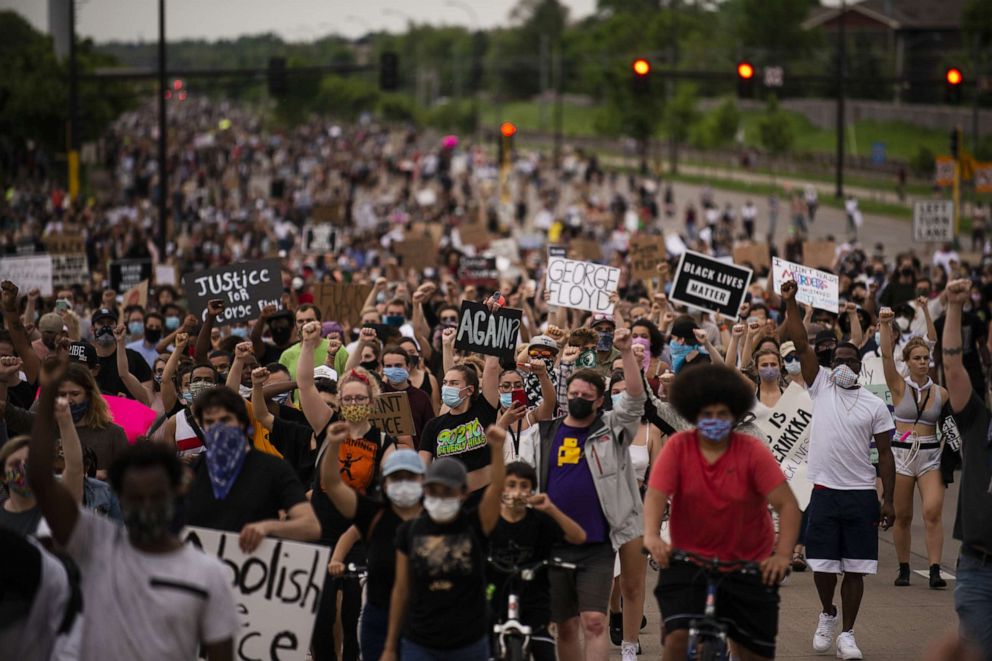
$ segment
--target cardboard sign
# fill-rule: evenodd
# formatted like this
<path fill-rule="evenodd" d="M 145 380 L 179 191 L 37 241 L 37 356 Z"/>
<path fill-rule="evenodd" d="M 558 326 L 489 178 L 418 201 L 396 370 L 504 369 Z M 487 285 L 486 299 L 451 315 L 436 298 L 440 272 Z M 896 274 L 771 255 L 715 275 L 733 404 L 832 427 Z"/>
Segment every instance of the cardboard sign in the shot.
<path fill-rule="evenodd" d="M 499 275 L 496 264 L 496 257 L 474 257 L 464 256 L 459 259 L 458 277 L 460 283 L 464 285 L 468 284 L 488 286 L 493 286 L 498 283 Z"/>
<path fill-rule="evenodd" d="M 635 236 L 630 243 L 629 257 L 632 277 L 636 279 L 649 280 L 657 275 L 657 267 L 665 258 L 664 238 L 655 236 Z"/>
<path fill-rule="evenodd" d="M 478 248 L 487 245 L 491 238 L 488 230 L 485 225 L 479 224 L 467 224 L 459 227 L 458 230 L 459 237 L 462 245 L 470 245 Z"/>
<path fill-rule="evenodd" d="M 577 238 L 572 240 L 570 247 L 570 252 L 577 260 L 594 261 L 603 259 L 602 247 L 600 243 L 593 239 Z"/>
<path fill-rule="evenodd" d="M 715 312 L 729 319 L 736 319 L 753 273 L 751 269 L 723 262 L 719 260 L 696 252 L 686 251 L 680 259 L 673 281 L 669 297 L 674 302 L 706 311 Z"/>
<path fill-rule="evenodd" d="M 42 296 L 53 296 L 52 269 L 52 258 L 47 254 L 24 256 L 7 256 L 0 258 L 0 280 L 9 280 L 18 286 L 20 292 L 24 294 L 34 289 L 38 289 Z"/>
<path fill-rule="evenodd" d="M 499 257 L 504 257 L 512 263 L 518 263 L 520 259 L 519 249 L 515 239 L 509 238 L 492 240 L 489 245 L 488 251 L 493 255 Z"/>
<path fill-rule="evenodd" d="M 865 356 L 862 360 L 862 367 L 859 377 L 859 384 L 867 390 L 880 398 L 887 406 L 891 412 L 894 408 L 891 392 L 888 387 L 885 380 L 883 364 L 883 359 L 879 356 Z"/>
<path fill-rule="evenodd" d="M 52 270 L 52 288 L 57 289 L 83 283 L 89 279 L 88 259 L 86 253 L 70 253 L 66 254 L 51 254 Z"/>
<path fill-rule="evenodd" d="M 572 260 L 559 257 L 551 257 L 548 262 L 546 288 L 550 295 L 549 304 L 611 315 L 614 307 L 609 296 L 617 290 L 620 277 L 620 269 L 588 262 Z"/>
<path fill-rule="evenodd" d="M 344 202 L 336 201 L 328 204 L 316 205 L 311 209 L 311 217 L 314 223 L 320 224 L 329 223 L 340 226 L 345 224 L 345 217 Z"/>
<path fill-rule="evenodd" d="M 772 264 L 774 292 L 781 295 L 781 284 L 787 280 L 794 280 L 798 286 L 796 297 L 798 301 L 822 310 L 838 313 L 839 281 L 838 276 L 805 266 L 794 263 L 775 257 Z"/>
<path fill-rule="evenodd" d="M 402 266 L 406 269 L 412 268 L 420 272 L 427 267 L 437 265 L 439 260 L 435 243 L 430 236 L 408 236 L 401 241 L 393 242 L 392 248 L 400 259 Z"/>
<path fill-rule="evenodd" d="M 807 241 L 803 243 L 803 264 L 818 269 L 828 269 L 832 270 L 836 259 L 836 246 L 834 241 Z"/>
<path fill-rule="evenodd" d="M 325 282 L 319 284 L 315 293 L 317 305 L 321 308 L 322 319 L 349 323 L 355 327 L 360 323 L 361 315 L 366 300 L 372 290 L 372 286 L 351 283 Z"/>
<path fill-rule="evenodd" d="M 813 408 L 811 399 L 806 389 L 796 383 L 791 383 L 773 409 L 755 417 L 753 424 L 762 436 L 775 458 L 780 464 L 790 486 L 799 502 L 800 509 L 805 509 L 809 502 L 813 486 L 806 476 Z"/>
<path fill-rule="evenodd" d="M 767 268 L 771 266 L 770 252 L 768 244 L 762 243 L 749 242 L 747 243 L 740 243 L 734 246 L 732 253 L 734 263 L 742 265 L 749 265 L 754 268 Z"/>
<path fill-rule="evenodd" d="M 168 285 L 175 286 L 178 284 L 176 268 L 174 265 L 164 264 L 157 264 L 154 268 L 154 281 L 156 285 L 161 286 Z"/>
<path fill-rule="evenodd" d="M 148 293 L 148 281 L 144 280 L 137 285 L 127 291 L 122 297 L 121 310 L 134 305 L 138 305 L 144 308 L 147 307 Z"/>
<path fill-rule="evenodd" d="M 301 245 L 302 251 L 306 254 L 316 254 L 331 253 L 335 252 L 337 244 L 337 235 L 335 227 L 329 224 L 305 224 L 301 236 Z"/>
<path fill-rule="evenodd" d="M 381 393 L 375 402 L 375 408 L 369 420 L 372 425 L 381 431 L 394 437 L 405 435 L 412 436 L 416 434 L 416 430 L 412 415 L 408 394 L 404 392 Z"/>
<path fill-rule="evenodd" d="M 189 312 L 204 320 L 208 301 L 214 299 L 222 299 L 226 305 L 217 322 L 218 327 L 257 318 L 264 307 L 268 305 L 280 306 L 283 290 L 280 259 L 268 259 L 238 263 L 188 274 L 183 277 Z"/>
<path fill-rule="evenodd" d="M 109 266 L 109 273 L 110 287 L 118 292 L 126 291 L 135 287 L 141 282 L 150 280 L 152 276 L 152 259 L 112 260 Z"/>
<path fill-rule="evenodd" d="M 515 356 L 517 342 L 522 321 L 522 310 L 502 307 L 494 314 L 483 304 L 466 300 L 462 302 L 455 344 L 456 349 L 511 359 Z"/>
<path fill-rule="evenodd" d="M 78 233 L 69 233 L 64 232 L 56 234 L 51 234 L 45 237 L 44 241 L 47 251 L 52 254 L 59 254 L 74 253 L 78 254 L 86 252 L 85 241 L 82 235 Z"/>
<path fill-rule="evenodd" d="M 307 656 L 330 553 L 329 547 L 270 538 L 265 538 L 251 555 L 242 554 L 239 545 L 239 534 L 191 526 L 184 529 L 182 536 L 184 541 L 221 560 L 228 571 L 234 599 L 241 621 L 234 647 L 237 659 L 274 658 L 303 661 Z"/>
<path fill-rule="evenodd" d="M 913 242 L 948 242 L 953 241 L 954 233 L 954 203 L 950 200 L 921 200 L 915 202 L 913 208 Z"/>

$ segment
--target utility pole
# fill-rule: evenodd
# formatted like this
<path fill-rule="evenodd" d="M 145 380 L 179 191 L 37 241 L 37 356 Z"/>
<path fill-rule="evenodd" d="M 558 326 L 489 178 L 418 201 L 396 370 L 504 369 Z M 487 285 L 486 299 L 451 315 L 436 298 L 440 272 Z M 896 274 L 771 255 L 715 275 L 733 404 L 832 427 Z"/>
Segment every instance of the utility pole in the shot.
<path fill-rule="evenodd" d="M 556 36 L 556 43 L 553 62 L 555 83 L 554 133 L 554 162 L 556 170 L 560 170 L 563 141 L 563 101 L 562 94 L 564 71 L 563 58 L 562 39 L 560 32 Z"/>
<path fill-rule="evenodd" d="M 80 129 L 79 112 L 79 78 L 75 32 L 76 14 L 76 0 L 68 0 L 69 40 L 69 121 L 67 141 L 68 185 L 69 196 L 73 203 L 77 202 L 80 191 L 79 172 Z"/>
<path fill-rule="evenodd" d="M 167 89 L 166 72 L 166 51 L 165 0 L 159 0 L 159 24 L 158 69 L 159 86 L 158 93 L 158 118 L 159 122 L 158 151 L 159 178 L 158 213 L 158 231 L 157 242 L 160 260 L 165 258 L 166 240 L 168 229 L 167 207 L 169 195 L 167 165 L 167 114 L 166 93 Z"/>
<path fill-rule="evenodd" d="M 842 0 L 838 17 L 838 41 L 837 45 L 838 59 L 837 94 L 836 121 L 836 189 L 835 194 L 838 199 L 844 199 L 844 187 L 843 174 L 845 151 L 845 105 L 844 101 L 845 91 L 846 65 L 846 40 L 845 25 L 846 1 Z"/>

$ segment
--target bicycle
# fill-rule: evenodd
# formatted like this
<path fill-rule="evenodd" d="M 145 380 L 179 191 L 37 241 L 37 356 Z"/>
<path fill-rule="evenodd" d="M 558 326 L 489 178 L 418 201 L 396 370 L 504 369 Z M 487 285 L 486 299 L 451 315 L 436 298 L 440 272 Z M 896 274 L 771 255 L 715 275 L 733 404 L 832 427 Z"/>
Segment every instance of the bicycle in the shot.
<path fill-rule="evenodd" d="M 490 557 L 487 562 L 499 571 L 509 575 L 509 584 L 506 619 L 502 622 L 497 622 L 493 627 L 493 632 L 496 636 L 496 645 L 494 651 L 494 661 L 524 661 L 530 658 L 530 647 L 533 633 L 532 628 L 521 621 L 519 597 L 523 584 L 534 580 L 539 571 L 551 567 L 573 571 L 577 570 L 580 566 L 554 558 L 545 560 L 522 567 L 497 561 Z"/>

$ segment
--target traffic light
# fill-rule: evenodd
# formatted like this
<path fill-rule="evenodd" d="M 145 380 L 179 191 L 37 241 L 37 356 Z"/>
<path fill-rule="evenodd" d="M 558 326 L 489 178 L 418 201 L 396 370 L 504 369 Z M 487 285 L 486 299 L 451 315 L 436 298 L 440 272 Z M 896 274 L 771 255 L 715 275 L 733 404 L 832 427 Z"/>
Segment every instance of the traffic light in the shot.
<path fill-rule="evenodd" d="M 380 57 L 380 75 L 379 86 L 382 91 L 396 91 L 399 87 L 398 62 L 398 55 L 394 52 L 387 51 L 382 53 Z"/>
<path fill-rule="evenodd" d="M 753 83 L 755 74 L 755 70 L 752 64 L 745 60 L 738 63 L 736 69 L 738 88 L 738 97 L 743 98 L 750 98 L 753 94 Z"/>
<path fill-rule="evenodd" d="M 952 129 L 950 135 L 950 151 L 951 155 L 955 160 L 960 156 L 961 134 L 961 129 L 956 127 L 957 128 Z"/>
<path fill-rule="evenodd" d="M 268 64 L 268 92 L 270 96 L 277 97 L 283 96 L 288 90 L 288 86 L 286 76 L 286 62 L 285 58 L 279 57 L 270 57 Z"/>
<path fill-rule="evenodd" d="M 644 58 L 637 58 L 632 63 L 632 87 L 635 94 L 640 95 L 647 95 L 650 91 L 650 78 L 651 66 L 649 61 Z"/>
<path fill-rule="evenodd" d="M 963 76 L 961 72 L 958 68 L 952 67 L 946 70 L 945 75 L 945 98 L 948 103 L 956 104 L 961 101 L 961 90 L 963 83 Z"/>

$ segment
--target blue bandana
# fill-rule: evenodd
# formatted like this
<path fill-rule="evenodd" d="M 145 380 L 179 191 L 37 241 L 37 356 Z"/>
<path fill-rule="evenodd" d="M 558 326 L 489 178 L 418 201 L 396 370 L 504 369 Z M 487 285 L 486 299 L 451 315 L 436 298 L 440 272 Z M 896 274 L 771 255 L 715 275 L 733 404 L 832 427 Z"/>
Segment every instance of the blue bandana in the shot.
<path fill-rule="evenodd" d="M 248 451 L 248 447 L 244 433 L 241 429 L 218 423 L 204 430 L 205 438 L 205 457 L 208 474 L 214 494 L 217 499 L 222 500 L 228 495 L 241 470 Z"/>
<path fill-rule="evenodd" d="M 693 351 L 697 351 L 701 354 L 708 354 L 708 351 L 702 345 L 694 344 L 680 344 L 670 340 L 668 347 L 672 360 L 672 371 L 677 374 L 685 364 L 687 355 Z"/>

